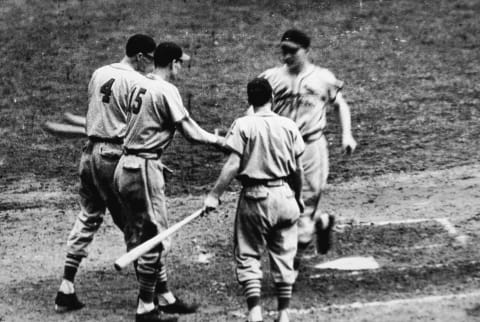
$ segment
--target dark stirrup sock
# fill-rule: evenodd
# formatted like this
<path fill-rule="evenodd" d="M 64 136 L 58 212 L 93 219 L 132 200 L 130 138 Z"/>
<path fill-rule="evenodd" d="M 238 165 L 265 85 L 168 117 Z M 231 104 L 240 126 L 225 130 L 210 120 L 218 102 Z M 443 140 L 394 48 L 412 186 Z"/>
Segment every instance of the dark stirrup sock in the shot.
<path fill-rule="evenodd" d="M 80 264 L 82 260 L 82 256 L 73 255 L 71 254 L 67 254 L 66 256 L 64 269 L 64 273 L 63 278 L 73 283 Z"/>
<path fill-rule="evenodd" d="M 164 265 L 163 264 L 159 270 L 158 269 L 157 276 L 157 281 L 155 291 L 158 294 L 163 294 L 169 292 L 168 286 L 167 283 L 167 278 L 166 269 Z"/>
<path fill-rule="evenodd" d="M 291 284 L 283 283 L 276 283 L 275 285 L 277 294 L 278 304 L 278 311 L 286 310 L 289 306 L 292 293 L 292 286 Z"/>
<path fill-rule="evenodd" d="M 260 299 L 261 285 L 261 281 L 257 279 L 253 279 L 255 280 L 249 280 L 242 283 L 243 289 L 243 293 L 247 301 L 248 308 L 249 310 L 255 306 L 259 304 Z"/>
<path fill-rule="evenodd" d="M 156 275 L 154 274 L 138 274 L 139 288 L 139 296 L 141 300 L 145 303 L 153 303 L 156 281 Z"/>

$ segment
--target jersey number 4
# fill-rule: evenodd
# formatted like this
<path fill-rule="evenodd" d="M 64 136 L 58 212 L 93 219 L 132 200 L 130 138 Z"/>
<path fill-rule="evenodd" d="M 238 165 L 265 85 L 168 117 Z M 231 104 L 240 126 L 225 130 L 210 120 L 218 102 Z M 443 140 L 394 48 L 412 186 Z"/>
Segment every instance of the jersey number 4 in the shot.
<path fill-rule="evenodd" d="M 110 97 L 112 93 L 112 89 L 111 89 L 115 80 L 116 79 L 112 78 L 109 80 L 101 86 L 100 91 L 101 94 L 103 94 L 102 101 L 102 102 L 107 103 L 111 102 L 110 101 Z"/>
<path fill-rule="evenodd" d="M 140 110 L 142 103 L 142 96 L 146 93 L 146 89 L 142 88 L 137 88 L 132 94 L 131 98 L 130 99 L 129 109 L 131 113 L 136 114 L 138 114 Z"/>

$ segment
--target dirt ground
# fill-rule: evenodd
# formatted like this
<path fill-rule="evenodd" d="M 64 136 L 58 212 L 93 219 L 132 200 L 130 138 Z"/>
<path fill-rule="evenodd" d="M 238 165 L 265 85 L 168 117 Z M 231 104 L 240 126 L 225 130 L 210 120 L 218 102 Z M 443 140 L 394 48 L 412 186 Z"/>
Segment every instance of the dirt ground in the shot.
<path fill-rule="evenodd" d="M 337 244 L 333 252 L 325 259 L 315 255 L 308 259 L 299 279 L 292 303 L 292 317 L 294 321 L 474 321 L 480 318 L 480 310 L 475 310 L 475 305 L 480 303 L 480 254 L 478 249 L 480 218 L 480 164 L 437 171 L 378 176 L 368 180 L 362 179 L 329 186 L 324 201 L 326 211 L 337 215 Z M 112 263 L 124 250 L 121 236 L 108 217 L 92 246 L 90 255 L 80 268 L 77 290 L 88 307 L 78 312 L 60 315 L 53 312 L 53 299 L 61 277 L 66 236 L 78 210 L 74 195 L 64 193 L 61 184 L 55 181 L 41 182 L 32 177 L 1 187 L 0 212 L 1 229 L 0 236 L 0 264 L 2 271 L 0 278 L 0 321 L 131 321 L 135 295 L 134 273 L 130 269 L 119 274 L 114 269 Z M 236 196 L 234 192 L 227 195 L 218 213 L 197 220 L 175 235 L 176 243 L 169 257 L 172 284 L 183 297 L 200 302 L 203 306 L 199 313 L 189 316 L 181 317 L 179 321 L 243 321 L 244 310 L 239 288 L 234 280 L 230 241 Z M 343 255 L 370 255 L 383 260 L 381 269 L 373 271 L 352 273 L 341 271 L 317 271 L 313 265 Z M 448 218 L 456 231 L 452 234 L 434 222 L 421 224 L 403 224 L 400 230 L 397 226 L 375 231 L 375 225 L 359 226 L 363 223 L 415 219 L 421 218 Z M 170 198 L 172 223 L 201 206 L 201 195 Z M 263 303 L 266 311 L 276 308 L 268 277 L 265 282 Z M 415 243 L 431 244 L 442 243 L 441 249 L 414 250 Z M 461 247 L 454 238 L 463 234 L 468 235 L 468 243 Z M 198 263 L 199 255 L 204 253 L 213 255 L 209 263 Z M 358 231 L 353 239 L 345 235 L 346 226 Z M 378 236 L 361 241 L 361 236 L 374 236 L 376 231 Z M 395 302 L 375 304 L 357 304 L 387 301 Z M 363 234 L 361 229 L 369 229 L 370 233 Z"/>

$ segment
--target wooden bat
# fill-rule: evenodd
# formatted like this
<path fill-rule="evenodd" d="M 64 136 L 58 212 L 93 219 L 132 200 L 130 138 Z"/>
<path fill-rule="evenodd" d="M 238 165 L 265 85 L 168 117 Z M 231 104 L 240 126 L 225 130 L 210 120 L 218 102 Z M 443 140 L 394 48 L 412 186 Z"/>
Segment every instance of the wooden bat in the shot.
<path fill-rule="evenodd" d="M 69 112 L 65 112 L 64 114 L 64 118 L 66 122 L 73 125 L 82 126 L 84 127 L 86 123 L 86 121 L 85 117 L 77 115 L 74 114 Z"/>
<path fill-rule="evenodd" d="M 119 271 L 156 246 L 175 232 L 191 221 L 203 214 L 204 210 L 203 208 L 199 210 L 188 216 L 154 237 L 146 241 L 123 255 L 114 262 L 114 267 Z"/>
<path fill-rule="evenodd" d="M 86 138 L 86 134 L 84 126 L 82 126 L 52 122 L 45 122 L 43 125 L 43 129 L 51 134 L 64 138 Z"/>

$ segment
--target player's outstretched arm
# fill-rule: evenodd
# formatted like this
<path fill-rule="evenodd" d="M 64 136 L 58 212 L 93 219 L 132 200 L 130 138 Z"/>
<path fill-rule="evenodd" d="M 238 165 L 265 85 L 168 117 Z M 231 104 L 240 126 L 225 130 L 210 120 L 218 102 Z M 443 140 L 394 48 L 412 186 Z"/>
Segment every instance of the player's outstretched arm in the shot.
<path fill-rule="evenodd" d="M 82 116 L 74 114 L 69 112 L 65 112 L 64 114 L 64 118 L 67 123 L 74 125 L 86 127 L 86 118 Z"/>
<path fill-rule="evenodd" d="M 349 106 L 343 97 L 342 93 L 340 91 L 335 98 L 334 104 L 338 109 L 342 131 L 342 150 L 347 153 L 352 153 L 355 149 L 357 145 L 356 141 L 353 137 L 351 130 L 351 115 Z"/>
<path fill-rule="evenodd" d="M 209 144 L 220 146 L 224 145 L 223 144 L 223 138 L 219 136 L 213 134 L 203 129 L 190 117 L 187 117 L 178 123 L 177 127 L 184 137 L 191 142 Z"/>
<path fill-rule="evenodd" d="M 207 211 L 212 210 L 218 207 L 220 197 L 233 179 L 237 175 L 240 168 L 241 158 L 239 154 L 232 152 L 223 167 L 214 187 L 207 196 L 204 202 L 204 209 Z"/>

